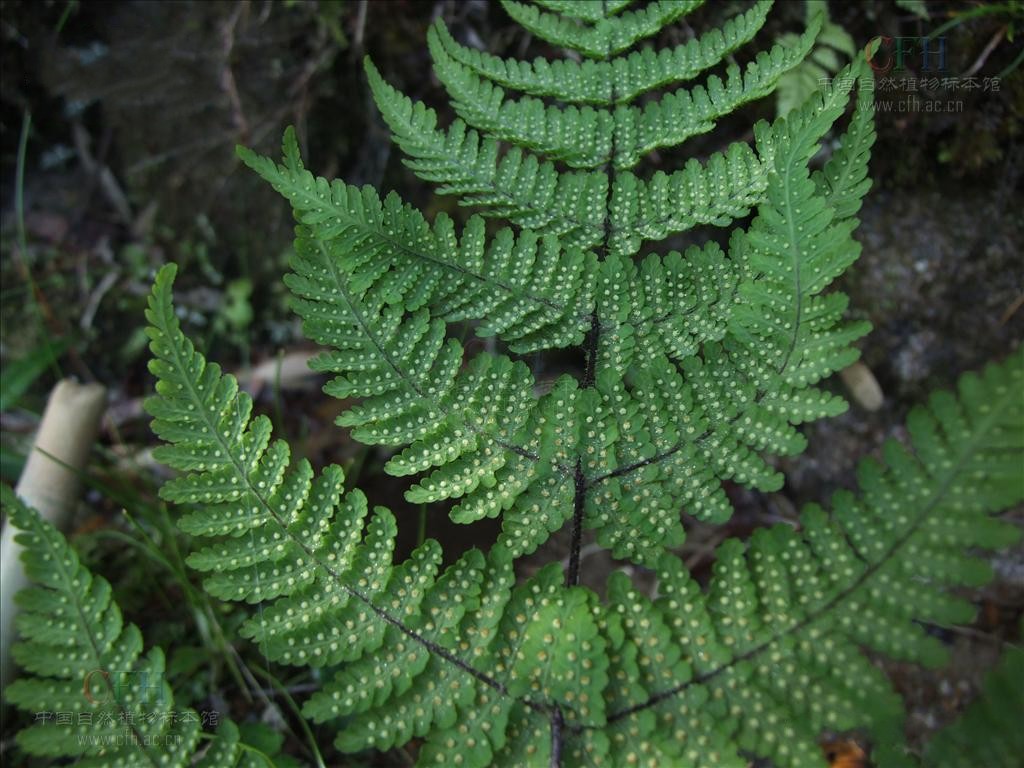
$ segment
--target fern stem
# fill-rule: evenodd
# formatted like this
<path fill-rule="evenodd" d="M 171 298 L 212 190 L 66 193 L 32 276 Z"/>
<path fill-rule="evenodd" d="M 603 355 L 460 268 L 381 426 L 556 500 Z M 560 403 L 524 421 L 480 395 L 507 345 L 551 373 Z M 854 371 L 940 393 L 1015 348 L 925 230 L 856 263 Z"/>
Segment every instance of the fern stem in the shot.
<path fill-rule="evenodd" d="M 552 729 L 551 738 L 551 747 L 549 764 L 550 768 L 558 768 L 561 764 L 561 757 L 563 746 L 563 733 L 564 719 L 561 709 L 555 705 L 551 718 Z"/>
<path fill-rule="evenodd" d="M 586 495 L 589 487 L 582 469 L 582 460 L 578 457 L 574 470 L 574 499 L 569 559 L 566 575 L 566 586 L 575 586 L 579 584 L 580 576 L 580 559 L 582 532 Z M 596 364 L 598 341 L 600 330 L 599 318 L 595 310 L 591 317 L 591 326 L 585 340 L 585 366 L 582 387 L 589 388 L 594 386 L 596 378 Z"/>
<path fill-rule="evenodd" d="M 582 457 L 577 457 L 574 478 L 574 498 L 569 560 L 566 575 L 566 585 L 570 587 L 577 586 L 580 580 L 581 544 L 587 494 L 589 487 L 582 468 Z M 595 387 L 601 323 L 596 304 L 591 316 L 591 324 L 584 341 L 585 353 L 585 364 L 583 378 L 581 383 L 583 388 Z M 616 131 L 612 130 L 609 158 L 603 171 L 609 176 L 606 188 L 603 223 L 603 238 L 597 260 L 602 261 L 607 253 L 611 235 L 611 220 L 610 209 L 612 198 L 614 163 L 616 151 Z M 556 703 L 551 715 L 551 739 L 550 768 L 560 768 L 563 744 L 564 717 L 560 707 Z M 610 78 L 609 86 L 613 104 L 615 101 L 615 78 Z M 602 0 L 602 15 L 608 16 L 608 0 Z M 609 49 L 603 58 L 608 61 L 611 55 L 611 45 L 609 41 Z"/>
<path fill-rule="evenodd" d="M 574 501 L 569 560 L 566 575 L 566 586 L 578 586 L 580 579 L 580 554 L 586 497 L 589 487 L 582 470 L 582 458 L 577 458 L 574 477 Z M 581 384 L 583 388 L 591 388 L 595 386 L 601 322 L 596 306 L 591 314 L 591 324 L 584 341 L 585 353 L 584 375 Z M 603 171 L 609 177 L 606 187 L 603 222 L 603 237 L 598 257 L 601 262 L 607 253 L 611 235 L 611 218 L 610 211 L 615 163 L 617 130 L 612 130 L 609 155 Z M 615 77 L 610 77 L 608 83 L 612 104 L 615 104 Z M 602 0 L 602 16 L 609 17 L 607 0 Z M 603 59 L 607 62 L 611 57 L 611 41 Z M 552 751 L 552 766 L 557 765 Z"/>
<path fill-rule="evenodd" d="M 570 552 L 566 575 L 566 586 L 575 586 L 579 584 L 580 573 L 582 526 L 584 515 L 587 486 L 582 469 L 582 462 L 578 458 L 575 470 L 575 477 L 574 506 L 572 522 L 572 536 L 570 546 Z"/>
<path fill-rule="evenodd" d="M 417 542 L 417 547 L 423 544 L 426 538 L 427 507 L 425 503 L 421 503 L 419 508 L 418 517 Z"/>

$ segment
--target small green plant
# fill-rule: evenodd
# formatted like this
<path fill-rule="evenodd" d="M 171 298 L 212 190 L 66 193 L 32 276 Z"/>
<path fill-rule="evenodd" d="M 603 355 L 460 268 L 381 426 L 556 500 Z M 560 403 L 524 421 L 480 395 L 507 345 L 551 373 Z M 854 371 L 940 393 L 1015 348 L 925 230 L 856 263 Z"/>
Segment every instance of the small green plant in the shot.
<path fill-rule="evenodd" d="M 960 717 L 938 733 L 930 742 L 926 751 L 925 764 L 937 768 L 974 768 L 978 766 L 1013 766 L 1024 752 L 1024 734 L 1019 726 L 1021 714 L 1024 710 L 1024 689 L 1020 684 L 1024 677 L 1024 649 L 1018 646 L 1006 651 L 998 666 L 988 674 L 982 692 Z"/>
<path fill-rule="evenodd" d="M 450 515 L 460 524 L 500 516 L 502 533 L 490 551 L 469 550 L 444 569 L 439 543 L 427 539 L 403 562 L 393 561 L 396 517 L 344 483 L 342 468 L 296 460 L 246 394 L 183 335 L 172 302 L 173 265 L 158 274 L 147 314 L 158 394 L 147 402 L 163 463 L 182 471 L 160 494 L 186 510 L 178 525 L 200 543 L 188 559 L 215 598 L 254 606 L 240 633 L 273 663 L 314 669 L 323 686 L 304 703 L 304 716 L 331 729 L 341 751 L 383 750 L 418 739 L 422 765 L 746 766 L 755 755 L 781 766 L 822 765 L 818 739 L 824 731 L 866 730 L 880 766 L 913 764 L 902 739 L 903 705 L 865 651 L 938 665 L 946 650 L 922 625 L 969 621 L 974 608 L 946 588 L 988 579 L 988 566 L 968 549 L 1000 547 L 1017 539 L 1015 527 L 990 516 L 1023 498 L 1024 356 L 963 376 L 955 393 L 939 392 L 909 417 L 909 444 L 887 443 L 883 461 L 861 464 L 859 493 L 838 492 L 827 509 L 810 504 L 795 525 L 779 524 L 718 546 L 711 583 L 701 586 L 672 551 L 685 537 L 680 511 L 720 524 L 733 512 L 722 482 L 775 491 L 784 480 L 766 456 L 799 454 L 807 444 L 796 425 L 843 412 L 847 404 L 819 382 L 854 360 L 867 324 L 843 320 L 847 297 L 827 290 L 860 254 L 854 235 L 874 136 L 870 90 L 860 87 L 839 147 L 819 171 L 810 167 L 821 142 L 846 112 L 855 84 L 872 76 L 861 58 L 784 117 L 753 126 L 754 146 L 741 142 L 670 173 L 644 174 L 637 165 L 654 148 L 682 145 L 746 102 L 771 94 L 782 76 L 806 59 L 822 27 L 821 14 L 811 14 L 805 32 L 694 86 L 684 86 L 754 38 L 771 6 L 761 1 L 716 29 L 673 49 L 628 51 L 701 3 L 659 0 L 633 10 L 628 0 L 540 0 L 534 5 L 502 0 L 506 11 L 533 35 L 576 52 L 574 58 L 512 62 L 461 46 L 440 21 L 429 32 L 430 51 L 459 119 L 440 129 L 435 112 L 395 91 L 367 61 L 368 77 L 379 107 L 414 172 L 481 211 L 460 228 L 442 213 L 432 223 L 397 197 L 316 177 L 305 166 L 289 129 L 280 164 L 240 148 L 240 157 L 290 201 L 297 223 L 292 272 L 285 279 L 307 336 L 327 348 L 312 365 L 334 376 L 324 391 L 352 403 L 338 420 L 358 441 L 394 450 L 384 469 L 394 476 L 418 476 L 405 495 L 414 505 L 454 500 Z M 585 530 L 616 557 L 658 574 L 656 596 L 644 594 L 623 571 L 611 574 L 604 599 L 580 584 Z M 639 255 L 643 245 L 701 225 L 725 227 L 753 212 L 755 217 L 720 244 Z M 538 353 L 580 347 L 583 370 L 543 386 L 527 365 Z M 563 527 L 569 532 L 566 558 L 519 582 L 513 565 Z M 500 351 L 470 354 L 455 337 L 464 322 L 501 343 Z M 482 216 L 504 219 L 510 225 L 492 232 Z M 672 87 L 641 106 L 639 96 Z"/>
<path fill-rule="evenodd" d="M 812 51 L 801 63 L 784 74 L 780 79 L 776 93 L 776 107 L 778 115 L 784 115 L 804 102 L 812 92 L 818 89 L 822 83 L 832 78 L 840 69 L 843 63 L 853 59 L 859 54 L 852 38 L 844 28 L 830 19 L 825 1 L 810 0 L 806 7 L 807 14 L 822 14 L 822 27 Z M 790 33 L 785 39 L 795 42 L 797 37 L 796 33 Z"/>

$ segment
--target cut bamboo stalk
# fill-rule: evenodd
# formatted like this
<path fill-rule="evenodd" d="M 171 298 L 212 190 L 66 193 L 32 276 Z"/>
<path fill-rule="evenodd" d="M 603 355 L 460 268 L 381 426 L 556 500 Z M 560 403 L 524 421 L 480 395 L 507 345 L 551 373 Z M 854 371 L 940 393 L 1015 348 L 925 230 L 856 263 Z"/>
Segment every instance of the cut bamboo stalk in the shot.
<path fill-rule="evenodd" d="M 80 473 L 86 466 L 105 409 L 106 389 L 98 384 L 83 384 L 63 379 L 51 392 L 35 441 L 15 490 L 18 496 L 58 529 L 64 528 L 78 498 Z M 22 547 L 14 539 L 16 531 L 10 524 L 4 526 L 0 547 L 0 675 L 4 687 L 13 679 L 10 649 L 14 639 L 17 608 L 13 598 L 28 583 L 20 557 Z"/>

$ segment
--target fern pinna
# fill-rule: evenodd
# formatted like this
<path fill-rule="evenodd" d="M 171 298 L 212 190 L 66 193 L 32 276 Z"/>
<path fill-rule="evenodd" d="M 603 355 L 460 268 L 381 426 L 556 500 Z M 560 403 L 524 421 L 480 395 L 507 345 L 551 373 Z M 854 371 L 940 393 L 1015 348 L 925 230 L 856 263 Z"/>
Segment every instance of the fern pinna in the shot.
<path fill-rule="evenodd" d="M 34 584 L 16 596 L 21 609 L 16 621 L 22 642 L 14 646 L 14 658 L 29 675 L 13 682 L 4 692 L 6 702 L 34 715 L 35 723 L 17 734 L 18 745 L 29 755 L 50 758 L 73 758 L 76 766 L 103 768 L 113 766 L 158 768 L 194 765 L 204 768 L 262 768 L 273 765 L 270 758 L 240 741 L 238 728 L 230 721 L 222 722 L 216 734 L 202 742 L 201 716 L 192 709 L 176 708 L 172 691 L 164 679 L 165 661 L 163 650 L 155 647 L 143 655 L 143 638 L 135 624 L 125 625 L 108 581 L 89 572 L 61 534 L 6 486 L 0 486 L 0 496 L 10 524 L 19 529 L 26 572 Z"/>
<path fill-rule="evenodd" d="M 392 449 L 386 472 L 417 477 L 405 497 L 415 504 L 454 500 L 450 515 L 459 523 L 500 516 L 502 534 L 488 553 L 471 550 L 444 569 L 438 543 L 428 540 L 402 562 L 393 562 L 396 517 L 344 483 L 343 470 L 296 461 L 243 391 L 184 338 L 172 305 L 173 266 L 158 275 L 148 313 L 158 395 L 148 402 L 163 461 L 184 473 L 161 491 L 168 500 L 188 506 L 180 527 L 205 543 L 188 558 L 214 596 L 255 605 L 242 631 L 271 662 L 320 668 L 324 687 L 305 702 L 305 716 L 330 727 L 341 750 L 385 749 L 417 739 L 423 765 L 746 766 L 755 755 L 781 766 L 820 765 L 819 734 L 862 727 L 873 735 L 879 765 L 904 765 L 901 704 L 864 650 L 939 664 L 943 646 L 920 625 L 966 621 L 972 606 L 944 592 L 947 585 L 983 582 L 987 567 L 965 550 L 1006 544 L 1016 530 L 989 515 L 1024 498 L 1018 463 L 1023 448 L 1022 354 L 961 380 L 957 394 L 939 393 L 909 418 L 910 446 L 887 444 L 884 464 L 863 464 L 860 495 L 838 493 L 828 509 L 807 507 L 798 526 L 778 525 L 718 546 L 711 583 L 700 586 L 671 550 L 684 540 L 680 511 L 717 523 L 732 513 L 722 482 L 778 490 L 783 478 L 764 457 L 803 451 L 800 423 L 840 413 L 847 405 L 819 382 L 854 360 L 866 323 L 844 321 L 845 295 L 825 290 L 859 255 L 854 233 L 874 137 L 869 69 L 860 58 L 786 117 L 753 126 L 752 139 L 670 172 L 643 173 L 637 165 L 649 153 L 709 131 L 741 104 L 765 96 L 813 47 L 823 16 L 811 12 L 806 30 L 739 65 L 725 63 L 761 29 L 772 4 L 762 1 L 688 43 L 657 52 L 645 41 L 701 4 L 695 0 L 655 0 L 635 8 L 628 0 L 502 0 L 507 13 L 534 36 L 574 53 L 559 60 L 509 61 L 465 47 L 439 20 L 429 33 L 430 52 L 459 119 L 442 129 L 435 113 L 389 86 L 368 60 L 367 75 L 379 108 L 414 172 L 478 211 L 461 227 L 442 213 L 431 222 L 397 197 L 317 177 L 307 170 L 289 129 L 280 164 L 240 148 L 240 157 L 290 202 L 298 225 L 288 284 L 307 336 L 327 348 L 312 365 L 333 376 L 325 391 L 351 402 L 338 421 L 359 441 Z M 580 585 L 580 542 L 586 529 L 613 555 L 658 573 L 657 596 L 642 594 L 624 573 L 612 574 L 604 600 Z M 544 350 L 582 347 L 584 369 L 542 387 L 525 362 Z M 567 568 L 556 562 L 518 583 L 513 564 L 563 527 L 569 534 Z M 702 224 L 723 228 L 751 214 L 750 225 L 682 253 L 641 247 Z M 812 158 L 853 101 L 852 116 L 829 160 L 812 173 Z M 456 338 L 463 323 L 500 342 L 492 351 L 470 354 Z M 510 226 L 493 231 L 483 217 L 503 218 Z"/>

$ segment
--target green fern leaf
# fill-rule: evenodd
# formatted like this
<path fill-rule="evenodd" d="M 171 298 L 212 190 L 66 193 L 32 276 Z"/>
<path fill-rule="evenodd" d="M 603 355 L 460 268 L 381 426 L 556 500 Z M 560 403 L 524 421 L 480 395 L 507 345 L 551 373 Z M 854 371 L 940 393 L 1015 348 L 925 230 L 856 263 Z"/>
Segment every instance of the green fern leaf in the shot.
<path fill-rule="evenodd" d="M 561 248 L 555 239 L 540 239 L 528 231 L 516 238 L 508 229 L 500 231 L 487 247 L 483 222 L 473 218 L 458 238 L 451 220 L 442 215 L 431 228 L 419 213 L 392 194 L 382 203 L 371 188 L 359 189 L 313 176 L 303 167 L 293 132 L 288 131 L 284 143 L 285 164 L 279 165 L 239 147 L 241 158 L 290 200 L 297 217 L 307 229 L 298 265 L 313 262 L 331 269 L 350 282 L 354 295 L 370 304 L 398 305 L 414 310 L 427 305 L 435 316 L 449 322 L 486 317 L 480 335 L 500 335 L 518 351 L 526 352 L 578 342 L 589 325 L 592 284 L 592 257 L 576 248 Z"/>
<path fill-rule="evenodd" d="M 87 571 L 60 532 L 25 504 L 6 486 L 0 486 L 0 498 L 10 524 L 17 528 L 27 575 L 33 584 L 15 597 L 21 609 L 16 621 L 22 641 L 13 648 L 13 657 L 28 674 L 5 688 L 5 701 L 35 716 L 35 723 L 17 733 L 17 744 L 29 755 L 51 758 L 74 758 L 77 766 L 186 766 L 202 756 L 201 764 L 224 768 L 272 764 L 255 758 L 240 741 L 236 726 L 226 720 L 209 746 L 201 744 L 200 716 L 191 709 L 176 709 L 171 689 L 164 679 L 164 653 L 156 647 L 144 654 L 142 634 L 134 624 L 125 624 L 108 581 Z"/>
<path fill-rule="evenodd" d="M 472 693 L 477 682 L 508 706 L 506 687 L 484 672 L 483 660 L 462 654 L 476 636 L 485 645 L 494 640 L 493 623 L 500 614 L 492 604 L 502 604 L 500 583 L 511 583 L 510 560 L 495 554 L 485 601 L 463 623 L 458 634 L 441 632 L 433 622 L 454 579 L 462 588 L 465 578 L 480 578 L 479 556 L 469 555 L 438 579 L 439 551 L 435 541 L 427 541 L 399 566 L 392 563 L 396 521 L 387 509 L 376 508 L 363 536 L 367 504 L 359 490 L 344 494 L 342 470 L 330 466 L 315 480 L 305 461 L 288 471 L 288 447 L 281 442 L 270 443 L 269 422 L 263 417 L 250 421 L 251 400 L 237 389 L 236 382 L 198 354 L 180 331 L 171 304 L 172 266 L 159 273 L 148 313 L 159 395 L 147 401 L 156 432 L 173 442 L 161 451 L 161 459 L 189 473 L 166 485 L 161 493 L 171 501 L 199 505 L 199 510 L 182 519 L 182 527 L 193 535 L 213 538 L 208 548 L 189 558 L 190 565 L 212 571 L 205 588 L 221 598 L 266 604 L 243 625 L 242 635 L 255 641 L 269 660 L 294 665 L 328 666 L 363 658 L 385 646 L 392 651 L 400 645 L 431 652 L 432 686 L 444 684 Z M 418 714 L 424 727 L 443 728 L 462 699 L 455 697 L 431 714 Z M 313 703 L 309 712 L 314 716 L 324 708 Z M 448 616 L 448 630 L 460 619 Z M 404 679 L 393 690 L 409 686 Z"/>
<path fill-rule="evenodd" d="M 505 0 L 506 11 L 533 35 L 575 51 L 559 63 L 506 61 L 465 48 L 438 22 L 428 35 L 436 70 L 460 118 L 441 130 L 436 113 L 390 87 L 368 60 L 366 69 L 375 100 L 415 173 L 515 228 L 489 233 L 480 215 L 460 229 L 444 214 L 431 223 L 400 199 L 316 177 L 304 167 L 293 131 L 286 132 L 281 164 L 240 149 L 240 158 L 289 200 L 298 223 L 289 286 L 306 335 L 326 348 L 312 366 L 333 376 L 325 391 L 351 402 L 339 420 L 360 441 L 396 449 L 384 468 L 394 476 L 419 475 L 405 498 L 419 504 L 454 499 L 451 517 L 460 524 L 500 515 L 502 531 L 488 555 L 471 550 L 445 569 L 437 542 L 425 541 L 403 562 L 394 562 L 395 517 L 345 485 L 341 469 L 295 462 L 245 395 L 182 336 L 171 305 L 171 270 L 159 275 L 149 309 L 159 396 L 148 403 L 156 432 L 170 443 L 158 456 L 185 474 L 164 486 L 163 497 L 192 506 L 180 525 L 206 542 L 189 557 L 214 595 L 260 605 L 241 630 L 272 661 L 323 668 L 326 683 L 305 706 L 305 715 L 334 730 L 341 750 L 386 749 L 418 739 L 421 765 L 747 765 L 754 754 L 786 767 L 820 764 L 817 736 L 824 729 L 870 728 L 892 765 L 899 765 L 900 702 L 862 650 L 937 664 L 943 649 L 914 622 L 962 622 L 970 607 L 943 590 L 987 575 L 963 547 L 1001 545 L 1013 531 L 988 515 L 1020 498 L 1021 403 L 1010 395 L 1023 374 L 1021 356 L 962 382 L 960 400 L 941 394 L 910 420 L 913 449 L 886 447 L 886 466 L 863 464 L 860 495 L 837 493 L 830 513 L 808 506 L 798 529 L 780 525 L 718 547 L 713 578 L 703 589 L 669 550 L 684 541 L 680 510 L 715 523 L 732 514 L 725 481 L 771 491 L 784 482 L 768 458 L 803 451 L 802 423 L 843 412 L 847 404 L 818 384 L 854 359 L 867 323 L 844 323 L 847 298 L 830 287 L 860 254 L 854 235 L 874 136 L 868 67 L 859 58 L 783 118 L 754 125 L 753 140 L 648 176 L 631 170 L 646 154 L 713 129 L 717 119 L 770 92 L 809 56 L 824 23 L 822 8 L 809 6 L 807 29 L 700 85 L 679 87 L 715 66 L 762 27 L 769 4 L 759 2 L 715 32 L 663 53 L 631 49 L 700 3 L 540 0 L 534 6 Z M 646 597 L 622 574 L 610 578 L 605 603 L 579 584 L 584 528 L 613 556 L 658 571 L 658 596 Z M 700 225 L 726 226 L 753 211 L 753 222 L 731 232 L 726 248 L 713 243 L 637 255 L 645 244 Z M 514 562 L 563 527 L 571 536 L 567 568 L 551 563 L 517 585 Z M 542 385 L 515 355 L 579 346 L 582 357 Z M 812 160 L 848 106 L 851 83 L 860 87 L 849 126 L 823 169 L 811 173 Z M 467 357 L 453 323 L 466 323 L 505 347 Z M 664 85 L 676 89 L 638 104 L 632 100 Z"/>
<path fill-rule="evenodd" d="M 371 398 L 341 418 L 359 440 L 409 446 L 387 465 L 394 475 L 435 470 L 408 494 L 416 503 L 466 496 L 451 514 L 462 523 L 503 513 L 503 542 L 516 555 L 530 551 L 568 519 L 578 490 L 571 447 L 553 460 L 542 454 L 552 432 L 537 428 L 540 410 L 524 370 L 473 425 L 463 415 L 484 370 L 517 371 L 506 359 L 481 356 L 464 372 L 455 371 L 461 348 L 443 340 L 443 322 L 486 316 L 481 333 L 500 333 L 522 351 L 579 340 L 597 310 L 600 341 L 593 355 L 611 389 L 598 388 L 589 453 L 583 487 L 592 489 L 585 521 L 617 555 L 646 559 L 683 539 L 676 512 L 681 503 L 697 516 L 720 521 L 730 513 L 719 483 L 730 479 L 771 491 L 782 481 L 758 454 L 800 452 L 806 443 L 792 425 L 843 411 L 843 401 L 809 386 L 856 358 L 849 344 L 868 330 L 866 324 L 839 325 L 845 297 L 817 295 L 857 257 L 852 214 L 865 190 L 864 167 L 871 137 L 869 101 L 860 97 L 849 137 L 822 180 L 805 169 L 817 143 L 845 108 L 849 92 L 835 87 L 785 120 L 755 128 L 759 159 L 741 144 L 708 162 L 709 184 L 699 167 L 683 170 L 678 185 L 658 176 L 646 183 L 621 173 L 615 183 L 608 235 L 614 248 L 616 230 L 631 233 L 622 250 L 635 251 L 642 237 L 693 223 L 690 214 L 674 220 L 668 211 L 680 196 L 703 201 L 703 215 L 720 224 L 758 202 L 760 214 L 748 233 L 734 232 L 728 255 L 711 246 L 687 255 L 649 256 L 640 271 L 615 250 L 604 256 L 595 303 L 596 281 L 575 289 L 579 276 L 598 273 L 593 262 L 546 240 L 540 250 L 528 230 L 518 238 L 503 230 L 484 253 L 482 223 L 472 218 L 460 241 L 444 216 L 432 228 L 393 197 L 380 209 L 374 194 L 317 179 L 303 169 L 292 134 L 287 135 L 283 166 L 242 152 L 243 158 L 290 199 L 301 222 L 294 276 L 289 278 L 310 338 L 341 349 L 319 359 L 318 369 L 346 374 L 327 387 L 334 395 Z M 388 336 L 430 340 L 413 369 L 424 372 L 418 382 L 394 367 L 408 350 L 389 352 L 379 340 Z M 572 402 L 546 420 L 563 424 L 563 447 L 582 439 Z M 629 223 L 650 213 L 671 217 L 651 231 Z M 365 320 L 337 327 L 357 304 L 368 304 Z M 505 403 L 514 420 L 500 426 L 489 420 Z M 450 298 L 457 289 L 463 306 L 479 295 L 488 302 L 465 311 Z M 708 189 L 720 190 L 721 205 L 707 204 Z M 847 78 L 864 77 L 859 63 L 847 69 Z M 631 370 L 634 386 L 613 383 Z M 638 414 L 624 430 L 621 413 Z M 419 313 L 403 318 L 398 305 Z M 618 198 L 634 202 L 616 210 Z M 658 389 L 676 393 L 667 401 Z"/>
<path fill-rule="evenodd" d="M 717 550 L 714 578 L 705 594 L 670 555 L 661 559 L 656 613 L 671 631 L 671 643 L 649 617 L 651 631 L 633 642 L 637 654 L 662 652 L 676 684 L 647 683 L 648 698 L 608 711 L 614 765 L 652 755 L 681 764 L 710 764 L 703 749 L 725 731 L 733 746 L 789 766 L 818 764 L 817 736 L 824 729 L 873 728 L 882 761 L 905 762 L 894 750 L 903 712 L 884 678 L 858 649 L 866 647 L 893 656 L 940 664 L 946 651 L 919 623 L 951 624 L 970 620 L 973 606 L 945 591 L 950 585 L 983 583 L 989 576 L 987 563 L 967 554 L 967 547 L 999 547 L 1019 538 L 1019 530 L 989 515 L 1024 499 L 1024 481 L 1018 466 L 1024 447 L 1024 407 L 1018 394 L 1024 379 L 1024 355 L 1019 350 L 1005 363 L 961 378 L 958 397 L 940 391 L 908 419 L 914 453 L 893 442 L 886 446 L 887 469 L 867 462 L 861 469 L 861 498 L 843 492 L 834 497 L 831 515 L 813 505 L 804 510 L 799 531 L 785 525 L 759 531 L 746 546 L 732 539 Z M 711 734 L 695 724 L 698 708 L 705 701 L 721 702 Z M 643 599 L 633 593 L 621 602 L 646 617 Z M 684 672 L 670 659 L 675 644 L 691 671 Z M 620 649 L 619 658 L 636 658 Z"/>

